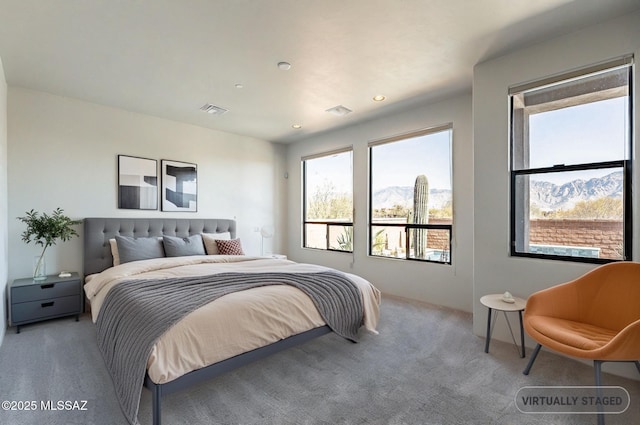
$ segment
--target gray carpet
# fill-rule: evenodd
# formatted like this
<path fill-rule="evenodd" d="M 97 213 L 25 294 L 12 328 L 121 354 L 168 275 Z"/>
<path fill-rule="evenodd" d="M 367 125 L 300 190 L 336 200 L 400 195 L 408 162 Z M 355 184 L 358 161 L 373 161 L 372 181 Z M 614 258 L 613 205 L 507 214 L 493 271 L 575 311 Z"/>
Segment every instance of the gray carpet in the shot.
<path fill-rule="evenodd" d="M 485 339 L 471 334 L 471 315 L 417 303 L 384 298 L 378 335 L 364 334 L 360 343 L 354 344 L 331 334 L 247 366 L 185 391 L 166 396 L 163 405 L 163 424 L 381 424 L 596 424 L 595 415 L 572 415 L 522 414 L 515 408 L 514 397 L 520 387 L 535 385 L 593 385 L 593 369 L 587 365 L 543 350 L 528 377 L 521 374 L 531 352 L 522 360 L 513 345 L 492 340 L 490 354 L 483 353 Z M 0 349 L 0 400 L 35 401 L 39 408 L 41 401 L 87 400 L 86 411 L 0 411 L 0 424 L 127 424 L 115 398 L 111 382 L 97 347 L 94 326 L 85 314 L 78 323 L 69 318 L 50 321 L 23 327 L 20 335 L 10 328 Z M 623 385 L 631 394 L 631 406 L 623 415 L 607 415 L 607 425 L 640 423 L 640 382 L 604 374 L 604 385 Z M 151 394 L 145 389 L 142 394 L 139 418 L 143 425 L 151 421 Z"/>

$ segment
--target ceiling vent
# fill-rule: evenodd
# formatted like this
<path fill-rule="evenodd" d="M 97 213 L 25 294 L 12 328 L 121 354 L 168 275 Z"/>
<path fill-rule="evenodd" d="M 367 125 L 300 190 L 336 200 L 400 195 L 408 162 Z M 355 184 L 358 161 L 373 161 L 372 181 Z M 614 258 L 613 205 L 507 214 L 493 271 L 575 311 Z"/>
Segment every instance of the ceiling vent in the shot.
<path fill-rule="evenodd" d="M 213 115 L 222 115 L 229 111 L 228 110 L 224 108 L 217 106 L 209 103 L 204 105 L 199 109 Z"/>
<path fill-rule="evenodd" d="M 332 108 L 326 110 L 326 112 L 328 112 L 338 116 L 344 116 L 352 112 L 353 111 L 343 105 L 339 105 Z"/>

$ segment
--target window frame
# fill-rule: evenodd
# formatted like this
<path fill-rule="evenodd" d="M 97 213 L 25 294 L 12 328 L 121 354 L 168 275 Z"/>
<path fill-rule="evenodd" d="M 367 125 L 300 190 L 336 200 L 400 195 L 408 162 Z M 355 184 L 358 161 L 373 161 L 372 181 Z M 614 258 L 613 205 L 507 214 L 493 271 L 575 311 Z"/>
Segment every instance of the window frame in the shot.
<path fill-rule="evenodd" d="M 633 196 L 632 192 L 633 178 L 633 136 L 634 121 L 633 86 L 633 56 L 626 56 L 615 60 L 598 64 L 551 77 L 535 82 L 526 83 L 509 89 L 509 120 L 510 154 L 509 158 L 510 178 L 510 240 L 509 251 L 511 256 L 586 263 L 603 264 L 614 262 L 631 260 L 633 251 Z M 515 133 L 517 129 L 515 124 L 514 107 L 515 95 L 535 89 L 589 76 L 623 67 L 627 68 L 628 75 L 629 105 L 627 109 L 628 130 L 624 159 L 598 162 L 580 163 L 567 165 L 561 164 L 545 167 L 516 169 L 515 158 L 516 149 L 523 150 L 525 142 L 521 142 L 523 146 L 515 146 L 517 139 Z M 524 193 L 518 198 L 518 187 L 517 178 L 521 176 L 603 169 L 608 168 L 621 168 L 623 175 L 623 243 L 624 251 L 621 259 L 585 257 L 547 254 L 518 251 L 518 210 L 522 209 L 521 216 L 525 216 L 524 205 L 528 197 Z M 521 125 L 525 125 L 523 116 Z M 523 206 L 517 206 L 520 200 Z M 520 239 L 524 239 L 524 232 Z"/>
<path fill-rule="evenodd" d="M 352 211 L 352 221 L 307 220 L 307 161 L 327 157 L 334 155 L 350 152 L 351 156 L 351 186 L 352 208 L 353 206 L 353 146 L 346 147 L 329 151 L 301 157 L 302 169 L 302 248 L 323 251 L 328 251 L 344 253 L 353 253 L 353 235 L 354 228 L 353 217 L 354 215 Z M 331 228 L 336 226 L 350 228 L 352 241 L 352 250 L 346 250 L 331 248 L 330 240 Z M 325 235 L 327 248 L 311 247 L 307 245 L 307 224 L 316 225 L 326 225 Z"/>
<path fill-rule="evenodd" d="M 453 257 L 452 243 L 453 239 L 454 208 L 453 203 L 453 122 L 415 131 L 387 138 L 374 141 L 368 143 L 369 164 L 368 187 L 368 196 L 369 200 L 368 211 L 368 244 L 367 253 L 369 257 L 398 260 L 414 261 L 426 263 L 432 263 L 446 265 L 452 265 Z M 374 222 L 373 213 L 374 208 L 373 203 L 373 148 L 382 145 L 401 141 L 414 138 L 438 133 L 444 131 L 450 131 L 450 165 L 452 200 L 451 198 L 452 210 L 451 224 L 429 224 L 407 223 L 394 223 Z M 448 255 L 446 261 L 438 261 L 420 258 L 411 257 L 406 254 L 404 258 L 379 255 L 373 254 L 373 247 L 374 227 L 403 227 L 405 230 L 405 253 L 410 253 L 410 242 L 409 229 L 440 230 L 448 230 Z"/>

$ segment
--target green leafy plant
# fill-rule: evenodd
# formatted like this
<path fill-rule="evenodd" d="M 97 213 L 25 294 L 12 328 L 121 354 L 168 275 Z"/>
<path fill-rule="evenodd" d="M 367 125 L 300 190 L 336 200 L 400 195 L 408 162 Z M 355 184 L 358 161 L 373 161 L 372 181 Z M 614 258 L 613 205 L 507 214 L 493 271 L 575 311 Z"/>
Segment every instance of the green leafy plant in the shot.
<path fill-rule="evenodd" d="M 61 208 L 57 208 L 51 215 L 44 213 L 40 214 L 32 209 L 23 217 L 18 217 L 18 219 L 27 225 L 27 229 L 22 233 L 22 240 L 27 243 L 33 242 L 43 248 L 34 271 L 34 277 L 37 277 L 42 266 L 44 255 L 48 247 L 56 244 L 58 240 L 67 241 L 76 236 L 79 236 L 77 232 L 72 226 L 80 224 L 81 220 L 73 220 L 66 216 Z"/>
<path fill-rule="evenodd" d="M 385 246 L 386 237 L 385 236 L 385 230 L 387 230 L 383 228 L 383 229 L 378 230 L 375 234 L 373 238 L 372 248 L 372 252 L 376 255 L 380 255 L 382 252 Z"/>
<path fill-rule="evenodd" d="M 343 226 L 343 232 L 337 237 L 338 249 L 344 251 L 353 251 L 353 226 Z M 333 246 L 332 249 L 336 249 Z"/>

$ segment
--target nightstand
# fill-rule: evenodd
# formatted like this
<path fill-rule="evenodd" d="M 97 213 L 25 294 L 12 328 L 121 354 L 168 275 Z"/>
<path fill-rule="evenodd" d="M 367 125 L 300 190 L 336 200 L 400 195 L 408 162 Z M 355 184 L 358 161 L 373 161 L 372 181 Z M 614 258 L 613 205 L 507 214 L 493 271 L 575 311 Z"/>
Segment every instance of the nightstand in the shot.
<path fill-rule="evenodd" d="M 522 313 L 525 309 L 526 305 L 526 300 L 518 297 L 512 297 L 509 302 L 504 300 L 504 294 L 492 294 L 481 297 L 480 302 L 488 308 L 488 318 L 485 348 L 485 353 L 489 353 L 489 345 L 496 319 L 497 311 L 502 311 L 508 326 L 513 341 L 517 348 L 517 346 L 511 325 L 507 316 L 506 312 L 518 312 L 519 316 L 521 347 L 521 357 L 524 359 L 525 355 L 524 334 Z M 492 312 L 494 313 L 492 319 Z"/>
<path fill-rule="evenodd" d="M 78 273 L 71 273 L 70 277 L 59 277 L 55 275 L 50 275 L 44 280 L 37 281 L 32 278 L 15 279 L 9 286 L 9 314 L 10 324 L 18 326 L 16 333 L 20 333 L 20 325 L 61 317 L 75 315 L 77 322 L 82 311 L 82 283 Z"/>

